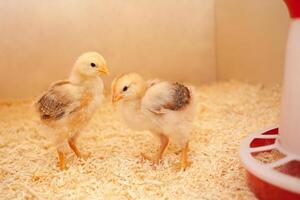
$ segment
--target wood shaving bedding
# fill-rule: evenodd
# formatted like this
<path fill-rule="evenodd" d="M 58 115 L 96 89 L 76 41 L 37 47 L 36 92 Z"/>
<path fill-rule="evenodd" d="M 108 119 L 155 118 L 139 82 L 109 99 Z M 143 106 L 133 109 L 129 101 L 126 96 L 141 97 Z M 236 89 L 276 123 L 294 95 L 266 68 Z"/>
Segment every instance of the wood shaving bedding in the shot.
<path fill-rule="evenodd" d="M 66 171 L 60 171 L 57 166 L 56 150 L 50 138 L 39 125 L 37 118 L 32 109 L 30 101 L 6 101 L 0 102 L 0 199 L 160 199 L 206 199 L 210 200 L 219 199 L 255 199 L 246 184 L 245 171 L 239 161 L 238 152 L 240 141 L 250 133 L 268 126 L 278 123 L 280 92 L 280 87 L 265 88 L 261 85 L 255 85 L 234 81 L 197 86 L 197 97 L 199 101 L 197 117 L 195 121 L 195 128 L 190 141 L 190 158 L 193 163 L 191 167 L 184 172 L 179 172 L 175 166 L 179 162 L 178 147 L 171 145 L 166 152 L 162 164 L 154 170 L 149 162 L 142 162 L 140 156 L 141 151 L 152 155 L 158 147 L 158 142 L 148 131 L 138 132 L 129 130 L 122 121 L 120 115 L 108 100 L 99 109 L 86 130 L 78 140 L 79 149 L 93 153 L 91 158 L 86 161 L 78 160 L 70 150 L 68 154 L 68 164 L 70 168 Z"/>
<path fill-rule="evenodd" d="M 283 158 L 287 156 L 278 150 L 276 149 L 272 149 L 274 150 L 263 152 L 253 153 L 253 157 L 261 163 L 264 164 L 268 164 L 274 162 Z"/>

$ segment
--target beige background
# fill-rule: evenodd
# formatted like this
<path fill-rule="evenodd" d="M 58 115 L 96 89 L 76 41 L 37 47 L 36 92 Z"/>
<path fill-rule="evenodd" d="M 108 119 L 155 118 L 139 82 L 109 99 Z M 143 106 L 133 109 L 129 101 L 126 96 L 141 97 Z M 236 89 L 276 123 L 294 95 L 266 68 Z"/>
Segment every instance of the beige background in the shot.
<path fill-rule="evenodd" d="M 289 21 L 287 9 L 284 4 L 283 0 L 216 0 L 216 28 L 217 38 L 216 43 L 217 53 L 217 79 L 222 80 L 233 79 L 244 80 L 252 82 L 259 82 L 269 84 L 280 83 L 282 79 L 284 56 Z"/>
<path fill-rule="evenodd" d="M 235 79 L 272 84 L 281 82 L 283 59 L 288 27 L 288 19 L 287 12 L 282 0 L 162 0 L 112 0 L 108 1 L 102 0 L 80 1 L 67 0 L 63 1 L 57 0 L 46 1 L 30 0 L 25 1 L 13 0 L 8 1 L 0 0 L 0 98 L 27 97 L 38 94 L 53 81 L 67 76 L 76 57 L 84 51 L 95 50 L 103 54 L 110 66 L 112 74 L 110 78 L 105 79 L 107 86 L 116 74 L 131 71 L 138 71 L 146 77 L 157 77 L 182 81 L 189 81 L 197 84 L 219 80 Z"/>
<path fill-rule="evenodd" d="M 25 97 L 38 94 L 52 81 L 66 77 L 75 58 L 84 51 L 95 50 L 100 52 L 107 60 L 112 72 L 111 78 L 120 73 L 131 71 L 137 71 L 148 77 L 158 77 L 198 83 L 214 80 L 216 75 L 215 68 L 214 2 L 210 0 L 128 0 L 93 0 L 89 1 L 57 0 L 46 1 L 32 0 L 21 1 L 17 0 L 0 0 L 0 88 L 0 97 Z"/>

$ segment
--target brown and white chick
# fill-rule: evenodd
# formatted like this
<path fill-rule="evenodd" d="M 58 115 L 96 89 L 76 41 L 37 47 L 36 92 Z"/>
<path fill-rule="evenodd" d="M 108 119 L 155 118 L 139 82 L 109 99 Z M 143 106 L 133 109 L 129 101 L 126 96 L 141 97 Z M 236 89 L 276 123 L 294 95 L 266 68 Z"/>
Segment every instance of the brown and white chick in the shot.
<path fill-rule="evenodd" d="M 85 157 L 78 149 L 76 145 L 76 140 L 80 133 L 86 126 L 96 109 L 100 104 L 103 97 L 103 81 L 99 76 L 108 74 L 108 70 L 106 62 L 102 56 L 96 52 L 88 52 L 81 55 L 76 61 L 68 79 L 59 81 L 52 84 L 41 96 L 35 103 L 35 107 L 40 117 L 42 124 L 46 125 L 50 130 L 54 137 L 56 142 L 60 169 L 66 169 L 65 156 L 65 149 L 68 143 L 78 158 Z"/>
<path fill-rule="evenodd" d="M 150 131 L 159 137 L 161 145 L 157 154 L 153 159 L 143 154 L 141 155 L 146 159 L 151 160 L 156 166 L 162 158 L 164 152 L 168 145 L 170 140 L 181 147 L 182 153 L 180 165 L 181 169 L 185 170 L 190 164 L 188 160 L 188 146 L 189 136 L 193 127 L 193 121 L 195 110 L 195 102 L 194 93 L 192 89 L 185 86 L 183 84 L 164 81 L 158 81 L 158 80 L 147 82 L 139 75 L 135 73 L 133 73 L 118 76 L 112 83 L 112 101 L 115 102 L 119 101 L 121 102 L 120 106 L 121 112 L 126 123 L 132 128 L 136 130 L 148 130 Z"/>

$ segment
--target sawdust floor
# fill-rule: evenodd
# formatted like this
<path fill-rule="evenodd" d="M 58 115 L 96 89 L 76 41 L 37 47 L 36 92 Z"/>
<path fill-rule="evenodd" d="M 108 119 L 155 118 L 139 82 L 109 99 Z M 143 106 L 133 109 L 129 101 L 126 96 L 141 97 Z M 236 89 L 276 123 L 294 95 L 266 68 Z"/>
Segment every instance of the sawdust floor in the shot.
<path fill-rule="evenodd" d="M 0 107 L 0 199 L 170 199 L 255 199 L 254 195 L 248 189 L 245 178 L 245 172 L 239 161 L 238 150 L 240 142 L 245 136 L 254 131 L 278 123 L 280 91 L 279 87 L 266 88 L 261 85 L 254 85 L 233 81 L 200 86 L 197 88 L 199 103 L 197 117 L 195 121 L 195 129 L 190 141 L 190 158 L 193 164 L 186 172 L 178 172 L 175 166 L 179 160 L 178 147 L 171 145 L 166 152 L 163 162 L 155 171 L 148 162 L 141 162 L 139 152 L 154 153 L 158 146 L 158 141 L 148 132 L 135 132 L 126 128 L 116 110 L 108 101 L 99 109 L 88 127 L 78 141 L 80 149 L 93 153 L 88 161 L 77 160 L 70 151 L 68 155 L 68 163 L 70 167 L 67 171 L 59 171 L 56 165 L 57 161 L 55 148 L 48 136 L 40 129 L 37 119 L 32 110 L 30 101 L 17 101 L 1 102 Z"/>

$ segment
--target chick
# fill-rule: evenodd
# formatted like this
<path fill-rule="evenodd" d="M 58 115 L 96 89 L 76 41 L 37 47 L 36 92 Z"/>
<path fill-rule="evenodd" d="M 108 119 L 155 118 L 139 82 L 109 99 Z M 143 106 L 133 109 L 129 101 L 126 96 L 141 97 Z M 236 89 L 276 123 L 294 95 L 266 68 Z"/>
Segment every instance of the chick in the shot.
<path fill-rule="evenodd" d="M 115 79 L 112 84 L 112 101 L 114 102 L 121 101 L 120 106 L 121 112 L 126 123 L 132 128 L 136 130 L 149 130 L 160 138 L 160 147 L 158 153 L 152 158 L 142 153 L 142 157 L 153 162 L 156 166 L 162 158 L 165 150 L 168 145 L 170 140 L 180 146 L 182 150 L 180 166 L 183 171 L 191 164 L 188 160 L 188 146 L 189 136 L 193 127 L 193 121 L 195 110 L 195 102 L 194 93 L 192 89 L 185 86 L 183 84 L 157 80 L 147 82 L 139 75 L 135 73 L 129 73 L 131 74 L 122 75 L 116 78 Z"/>
<path fill-rule="evenodd" d="M 103 95 L 103 81 L 99 76 L 108 74 L 108 70 L 106 62 L 102 56 L 96 52 L 88 52 L 81 55 L 76 61 L 69 77 L 67 80 L 63 80 L 56 82 L 49 87 L 34 104 L 42 123 L 48 127 L 54 136 L 56 142 L 60 169 L 62 170 L 66 169 L 65 157 L 65 153 L 67 142 L 78 158 L 85 157 L 79 150 L 76 145 L 76 141 L 80 133 L 84 129 L 91 118 L 94 112 L 101 102 Z"/>

